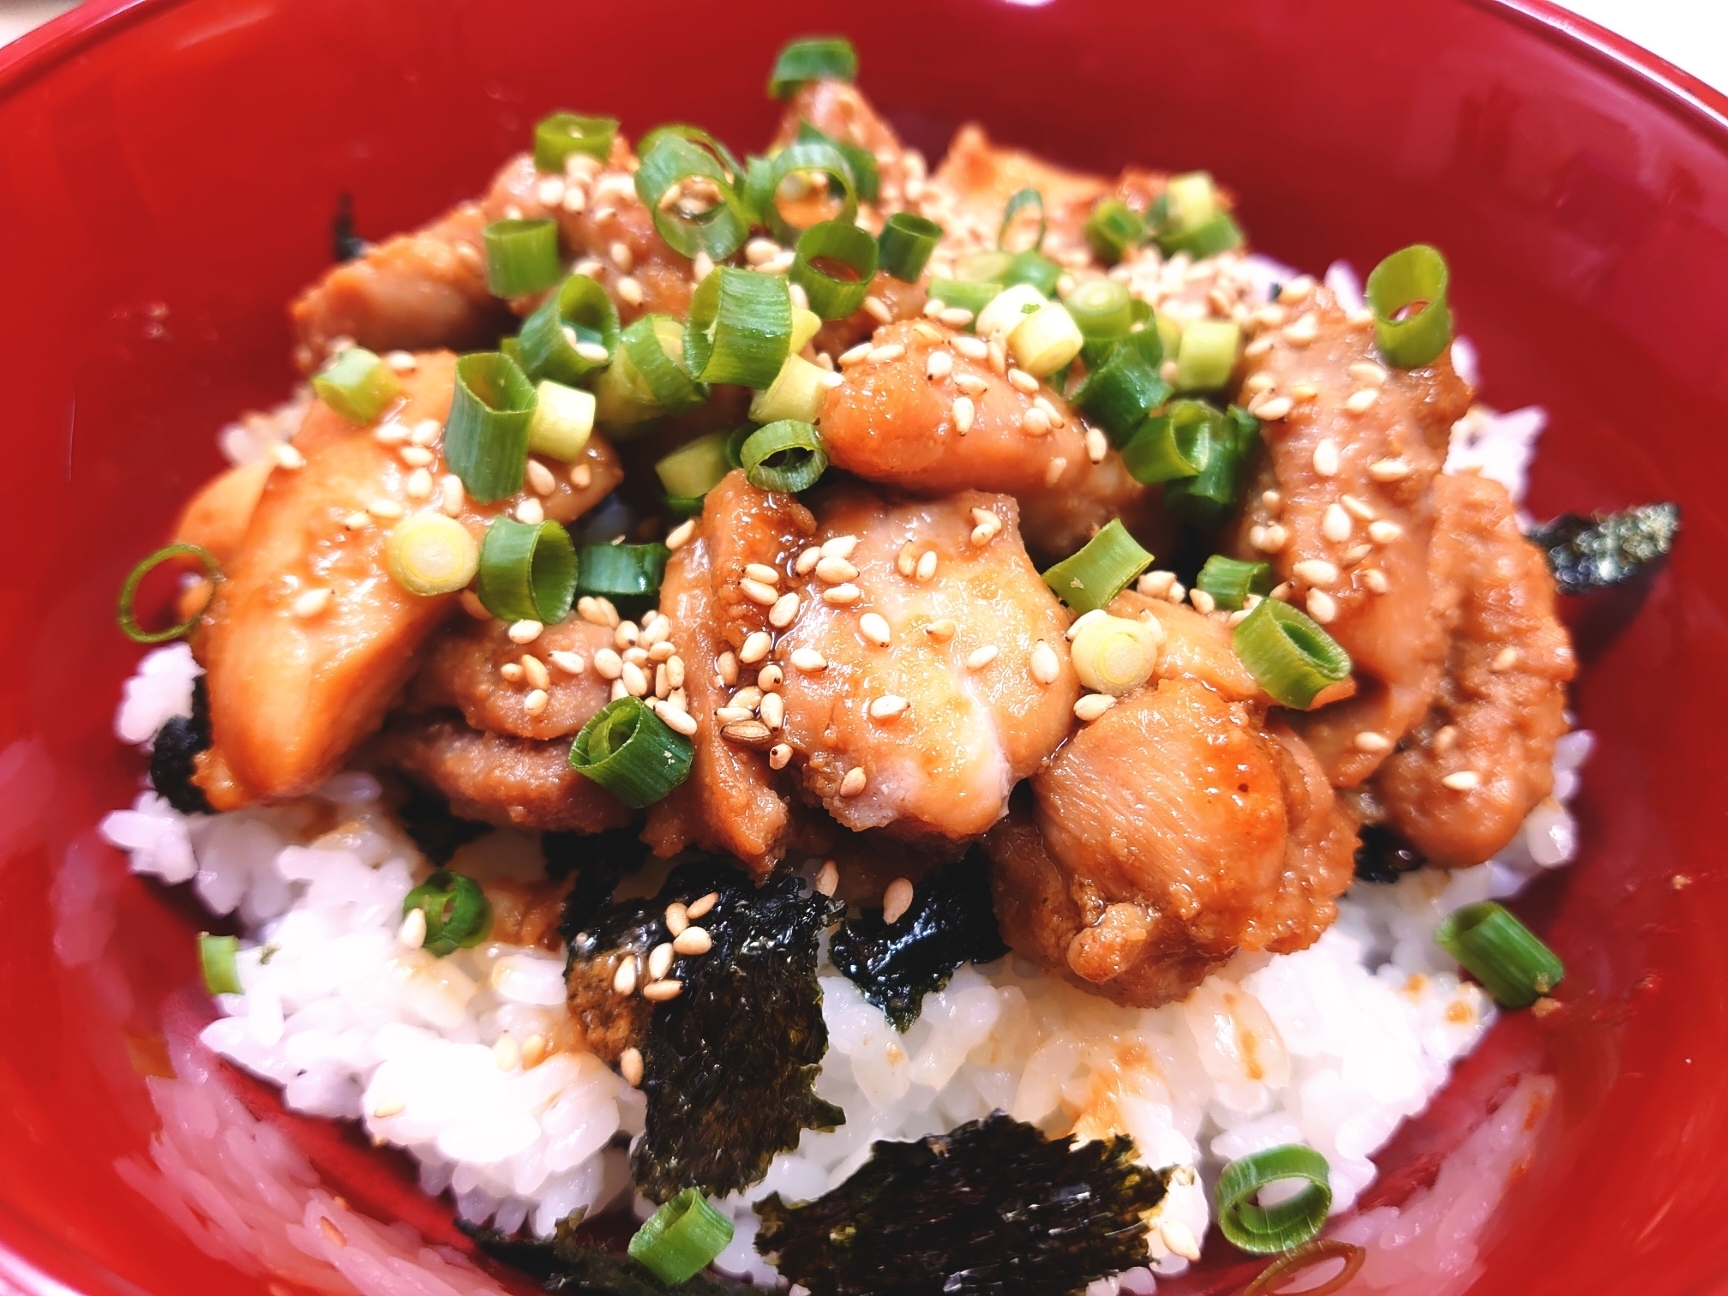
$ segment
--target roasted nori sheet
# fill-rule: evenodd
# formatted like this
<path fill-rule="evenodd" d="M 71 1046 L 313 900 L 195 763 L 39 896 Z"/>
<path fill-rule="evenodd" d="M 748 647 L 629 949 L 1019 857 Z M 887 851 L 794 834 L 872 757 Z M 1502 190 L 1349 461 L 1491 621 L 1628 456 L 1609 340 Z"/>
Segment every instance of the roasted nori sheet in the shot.
<path fill-rule="evenodd" d="M 207 686 L 201 673 L 193 680 L 191 716 L 169 718 L 153 737 L 149 767 L 151 787 L 179 812 L 187 814 L 213 812 L 201 788 L 191 780 L 196 772 L 195 757 L 211 745 Z"/>
<path fill-rule="evenodd" d="M 613 1252 L 576 1236 L 577 1218 L 560 1221 L 552 1241 L 527 1241 L 510 1238 L 497 1231 L 458 1224 L 491 1258 L 532 1276 L 548 1292 L 588 1296 L 659 1296 L 672 1290 L 683 1296 L 728 1296 L 735 1293 L 762 1291 L 722 1277 L 699 1274 L 674 1288 L 668 1288 L 650 1271 L 624 1253 Z"/>
<path fill-rule="evenodd" d="M 1356 880 L 1378 884 L 1389 884 L 1397 881 L 1401 876 L 1425 865 L 1425 858 L 1387 828 L 1376 824 L 1366 824 L 1361 828 L 1354 858 L 1354 875 Z"/>
<path fill-rule="evenodd" d="M 1168 1173 L 1136 1164 L 1132 1140 L 1124 1136 L 1074 1145 L 1068 1140 L 1047 1140 L 1036 1127 L 999 1114 L 916 1142 L 876 1142 L 870 1160 L 841 1185 L 809 1204 L 787 1205 L 774 1193 L 756 1206 L 763 1223 L 755 1245 L 790 1280 L 821 1296 L 1070 1296 L 1097 1279 L 1147 1262 L 1146 1216 L 1165 1196 Z"/>
<path fill-rule="evenodd" d="M 1636 506 L 1612 513 L 1600 513 L 1588 518 L 1570 512 L 1532 529 L 1527 537 L 1545 552 L 1561 593 L 1576 595 L 1620 585 L 1660 566 L 1672 549 L 1680 527 L 1680 506 L 1666 502 Z"/>
<path fill-rule="evenodd" d="M 830 956 L 835 966 L 903 1032 L 917 1019 L 924 995 L 940 990 L 962 962 L 986 963 L 1007 954 L 994 913 L 989 878 L 989 860 L 976 848 L 958 861 L 937 870 L 915 886 L 911 907 L 894 925 L 885 924 L 880 906 L 845 921 L 832 938 Z"/>

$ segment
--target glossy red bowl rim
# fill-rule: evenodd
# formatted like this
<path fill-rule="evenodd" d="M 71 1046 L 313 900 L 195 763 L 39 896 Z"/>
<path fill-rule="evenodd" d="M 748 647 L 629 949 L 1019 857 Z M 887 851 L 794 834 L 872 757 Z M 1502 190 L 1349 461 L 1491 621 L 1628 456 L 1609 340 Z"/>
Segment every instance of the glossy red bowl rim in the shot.
<path fill-rule="evenodd" d="M 1728 95 L 1627 39 L 1548 0 L 1468 0 L 1471 5 L 1602 71 L 1728 154 Z M 100 41 L 180 6 L 190 0 L 84 0 L 82 4 L 0 48 L 0 100 L 19 93 L 39 78 L 77 59 Z M 0 1293 L 18 1292 L 22 1296 L 77 1296 L 77 1288 L 32 1263 L 19 1248 L 32 1229 L 0 1211 Z"/>

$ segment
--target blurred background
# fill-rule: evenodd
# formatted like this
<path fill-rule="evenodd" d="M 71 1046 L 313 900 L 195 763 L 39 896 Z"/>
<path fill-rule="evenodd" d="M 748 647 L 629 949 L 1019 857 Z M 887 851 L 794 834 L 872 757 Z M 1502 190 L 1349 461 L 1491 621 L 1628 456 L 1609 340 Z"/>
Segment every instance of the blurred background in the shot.
<path fill-rule="evenodd" d="M 1621 34 L 1719 89 L 1728 89 L 1728 0 L 1571 0 L 1563 6 Z M 0 44 L 4 44 L 75 5 L 73 0 L 0 0 Z"/>

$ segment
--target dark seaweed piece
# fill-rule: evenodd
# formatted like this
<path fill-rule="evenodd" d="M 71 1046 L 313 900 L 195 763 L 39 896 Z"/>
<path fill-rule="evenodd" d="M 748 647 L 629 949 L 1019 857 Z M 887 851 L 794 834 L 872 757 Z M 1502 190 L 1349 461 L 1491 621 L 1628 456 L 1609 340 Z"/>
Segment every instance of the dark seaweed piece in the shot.
<path fill-rule="evenodd" d="M 396 809 L 397 820 L 428 861 L 436 865 L 446 864 L 461 846 L 492 831 L 491 825 L 461 818 L 452 813 L 445 798 L 417 784 L 409 783 L 407 799 Z"/>
<path fill-rule="evenodd" d="M 718 1197 L 762 1179 L 776 1153 L 796 1147 L 803 1128 L 830 1130 L 845 1120 L 842 1110 L 816 1097 L 812 1089 L 828 1044 L 816 971 L 819 935 L 843 913 L 841 905 L 815 892 L 804 896 L 799 878 L 782 875 L 757 888 L 738 869 L 705 860 L 678 867 L 654 901 L 659 916 L 673 901 L 689 903 L 714 892 L 720 897 L 698 921 L 713 939 L 709 953 L 677 958 L 669 975 L 684 986 L 679 996 L 656 1006 L 644 1046 L 645 1133 L 632 1153 L 632 1171 L 638 1190 L 659 1204 L 691 1185 Z"/>
<path fill-rule="evenodd" d="M 1577 595 L 1622 584 L 1662 564 L 1673 547 L 1680 525 L 1680 505 L 1671 502 L 1648 504 L 1587 518 L 1570 512 L 1532 529 L 1527 537 L 1545 552 L 1561 593 Z"/>
<path fill-rule="evenodd" d="M 458 1225 L 487 1255 L 536 1279 L 547 1292 L 594 1296 L 660 1296 L 673 1290 L 683 1296 L 721 1296 L 759 1290 L 718 1276 L 699 1274 L 674 1288 L 665 1287 L 653 1273 L 627 1255 L 611 1251 L 576 1236 L 577 1221 L 568 1218 L 558 1223 L 554 1238 L 550 1242 L 514 1240 L 493 1229 L 479 1229 L 458 1220 Z"/>
<path fill-rule="evenodd" d="M 1361 828 L 1354 858 L 1354 871 L 1356 880 L 1378 884 L 1395 883 L 1402 875 L 1425 865 L 1425 858 L 1385 827 L 1375 824 L 1366 824 Z"/>
<path fill-rule="evenodd" d="M 1146 1263 L 1147 1225 L 1144 1218 L 1165 1196 L 1168 1173 L 1135 1164 L 1132 1139 L 1122 1136 L 1073 1146 L 1068 1140 L 1048 1141 L 1037 1128 L 999 1113 L 944 1134 L 909 1143 L 876 1142 L 869 1161 L 837 1188 L 810 1203 L 786 1205 L 776 1193 L 756 1205 L 763 1222 L 755 1246 L 790 1280 L 821 1296 L 1067 1296 L 1099 1278 Z"/>
<path fill-rule="evenodd" d="M 1008 953 L 997 926 L 989 880 L 989 861 L 977 849 L 916 885 L 912 905 L 892 927 L 884 922 L 882 908 L 869 909 L 842 924 L 832 939 L 830 955 L 836 967 L 903 1032 L 918 1018 L 923 996 L 941 989 L 961 962 L 986 963 Z"/>
<path fill-rule="evenodd" d="M 566 900 L 560 934 L 570 943 L 610 902 L 621 879 L 643 867 L 649 851 L 634 825 L 590 834 L 551 831 L 541 835 L 541 848 L 548 876 L 561 881 L 576 872 L 576 882 Z"/>
<path fill-rule="evenodd" d="M 638 994 L 622 995 L 613 988 L 620 963 L 633 958 L 640 971 L 652 947 L 669 938 L 663 923 L 664 906 L 641 898 L 615 904 L 602 902 L 575 927 L 570 899 L 566 901 L 565 920 L 560 929 L 569 946 L 566 974 L 568 1012 L 579 1026 L 589 1050 L 609 1062 L 615 1062 L 626 1048 L 643 1046 L 654 1006 Z"/>
<path fill-rule="evenodd" d="M 332 222 L 331 233 L 333 258 L 338 263 L 344 263 L 364 256 L 367 246 L 366 241 L 355 235 L 351 195 L 345 192 L 339 195 L 336 214 Z"/>
<path fill-rule="evenodd" d="M 153 738 L 148 775 L 152 786 L 173 808 L 185 814 L 214 812 L 201 788 L 192 781 L 196 770 L 195 757 L 212 745 L 205 678 L 201 674 L 193 680 L 191 717 L 174 717 L 165 722 Z"/>

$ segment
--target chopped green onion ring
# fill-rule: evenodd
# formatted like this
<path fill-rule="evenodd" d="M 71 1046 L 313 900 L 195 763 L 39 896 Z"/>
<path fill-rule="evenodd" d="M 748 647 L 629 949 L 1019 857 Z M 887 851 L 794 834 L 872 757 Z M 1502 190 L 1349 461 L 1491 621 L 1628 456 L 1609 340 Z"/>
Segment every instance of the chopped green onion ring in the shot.
<path fill-rule="evenodd" d="M 999 227 L 997 248 L 1007 250 L 1007 239 L 1011 226 L 1021 211 L 1036 206 L 1038 214 L 1038 230 L 1029 250 L 1036 252 L 1040 250 L 1047 234 L 1048 222 L 1041 192 L 1035 188 L 1021 188 L 1011 196 L 1005 205 L 1002 219 Z"/>
<path fill-rule="evenodd" d="M 1233 405 L 1226 414 L 1201 401 L 1173 401 L 1166 410 L 1177 424 L 1191 423 L 1200 431 L 1195 453 L 1202 462 L 1198 474 L 1171 483 L 1164 492 L 1165 507 L 1195 527 L 1212 530 L 1223 523 L 1240 494 L 1246 463 L 1258 442 L 1258 420 Z"/>
<path fill-rule="evenodd" d="M 546 378 L 572 386 L 607 364 L 619 343 L 620 325 L 616 307 L 603 285 L 589 275 L 572 275 L 523 322 L 518 341 L 518 361 L 529 378 L 537 382 Z M 603 348 L 607 354 L 603 359 L 594 349 Z"/>
<path fill-rule="evenodd" d="M 688 258 L 704 252 L 717 262 L 731 256 L 749 237 L 750 217 L 736 193 L 723 161 L 673 128 L 664 128 L 645 141 L 634 183 L 636 194 L 649 211 L 657 232 L 673 250 Z M 693 180 L 703 181 L 714 190 L 714 203 L 700 212 L 686 210 L 683 206 L 683 185 Z M 672 197 L 675 187 L 679 196 Z"/>
<path fill-rule="evenodd" d="M 811 310 L 824 319 L 844 319 L 860 309 L 876 275 L 878 263 L 878 243 L 868 232 L 850 221 L 828 221 L 813 225 L 799 237 L 789 279 L 804 289 Z M 832 261 L 847 268 L 854 277 L 848 280 L 835 277 L 815 263 L 819 260 Z M 753 275 L 757 278 L 778 278 L 774 276 Z"/>
<path fill-rule="evenodd" d="M 1323 690 L 1350 677 L 1353 664 L 1349 655 L 1317 622 L 1287 603 L 1266 597 L 1232 631 L 1233 649 L 1246 668 L 1279 705 L 1306 710 Z"/>
<path fill-rule="evenodd" d="M 1170 256 L 1184 251 L 1197 260 L 1231 250 L 1242 245 L 1244 236 L 1239 226 L 1228 212 L 1220 212 L 1199 226 L 1193 229 L 1162 236 L 1159 240 L 1162 249 Z"/>
<path fill-rule="evenodd" d="M 730 1243 L 734 1235 L 734 1222 L 716 1210 L 698 1188 L 686 1188 L 656 1210 L 629 1241 L 628 1254 L 655 1274 L 666 1286 L 677 1287 L 708 1266 Z"/>
<path fill-rule="evenodd" d="M 1119 263 L 1130 248 L 1137 248 L 1146 236 L 1146 222 L 1119 198 L 1107 197 L 1099 199 L 1083 228 L 1084 236 L 1100 260 L 1111 265 Z"/>
<path fill-rule="evenodd" d="M 916 283 L 922 275 L 931 255 L 943 235 L 943 228 L 932 220 L 912 212 L 896 212 L 888 218 L 878 239 L 880 267 L 885 273 L 902 282 Z"/>
<path fill-rule="evenodd" d="M 581 115 L 569 112 L 559 112 L 550 115 L 536 124 L 534 135 L 534 158 L 536 170 L 542 172 L 562 172 L 570 154 L 583 154 L 605 162 L 610 156 L 619 126 L 617 118 Z"/>
<path fill-rule="evenodd" d="M 1503 906 L 1493 900 L 1465 905 L 1447 916 L 1433 934 L 1435 943 L 1473 974 L 1500 1006 L 1514 1009 L 1527 1007 L 1554 989 L 1565 976 L 1565 966 L 1556 954 Z"/>
<path fill-rule="evenodd" d="M 1166 412 L 1151 416 L 1143 422 L 1121 451 L 1124 465 L 1135 480 L 1147 485 L 1178 481 L 1195 477 L 1206 467 L 1212 453 L 1213 441 L 1207 437 L 1207 423 L 1202 420 Z"/>
<path fill-rule="evenodd" d="M 1306 1145 L 1286 1144 L 1251 1154 L 1228 1164 L 1220 1177 L 1215 1194 L 1217 1221 L 1227 1240 L 1249 1254 L 1266 1255 L 1290 1250 L 1315 1237 L 1323 1226 L 1332 1200 L 1327 1162 L 1322 1155 Z M 1275 1182 L 1302 1180 L 1307 1184 L 1297 1195 L 1270 1206 L 1260 1206 L 1255 1199 L 1260 1191 Z"/>
<path fill-rule="evenodd" d="M 436 957 L 445 957 L 459 949 L 476 947 L 490 934 L 493 918 L 492 907 L 478 883 L 465 875 L 439 868 L 426 881 L 409 892 L 403 901 L 402 912 L 404 919 L 415 910 L 423 912 L 426 930 L 421 948 Z"/>
<path fill-rule="evenodd" d="M 842 37 L 812 37 L 792 41 L 782 49 L 776 59 L 767 86 L 768 97 L 778 100 L 790 97 L 803 84 L 812 80 L 829 79 L 851 82 L 856 80 L 858 65 L 857 55 L 850 41 Z"/>
<path fill-rule="evenodd" d="M 666 123 L 652 129 L 641 141 L 638 150 L 639 154 L 646 154 L 663 138 L 676 137 L 705 151 L 718 161 L 724 172 L 726 182 L 735 187 L 744 172 L 735 156 L 723 142 L 703 128 L 684 123 Z"/>
<path fill-rule="evenodd" d="M 1026 251 L 1013 255 L 1004 273 L 1003 282 L 1008 288 L 1018 284 L 1029 284 L 1047 297 L 1054 294 L 1063 269 L 1053 260 L 1035 251 Z"/>
<path fill-rule="evenodd" d="M 1133 322 L 1131 294 L 1126 286 L 1109 279 L 1100 278 L 1078 286 L 1064 299 L 1064 303 L 1088 342 L 1119 339 L 1128 336 L 1132 329 Z"/>
<path fill-rule="evenodd" d="M 576 551 L 565 528 L 553 519 L 531 525 L 500 516 L 491 523 L 480 548 L 476 593 L 485 608 L 503 622 L 535 621 L 552 626 L 567 617 L 576 593 L 578 570 Z"/>
<path fill-rule="evenodd" d="M 586 448 L 594 427 L 597 401 L 591 392 L 545 379 L 536 385 L 536 405 L 529 429 L 529 451 L 566 463 L 573 463 Z"/>
<path fill-rule="evenodd" d="M 1197 577 L 1194 587 L 1212 596 L 1217 607 L 1233 611 L 1244 607 L 1248 594 L 1267 595 L 1273 587 L 1272 571 L 1268 563 L 1237 560 L 1220 554 L 1213 554 L 1206 560 Z"/>
<path fill-rule="evenodd" d="M 819 431 L 812 424 L 784 418 L 757 429 L 744 440 L 739 452 L 741 464 L 751 484 L 762 490 L 795 493 L 813 486 L 828 466 L 828 460 Z"/>
<path fill-rule="evenodd" d="M 1113 519 L 1092 537 L 1082 549 L 1044 572 L 1043 579 L 1061 600 L 1081 614 L 1106 607 L 1115 596 L 1151 564 L 1154 556 L 1139 545 L 1118 519 Z"/>
<path fill-rule="evenodd" d="M 784 182 L 794 174 L 814 173 L 824 175 L 842 190 L 841 210 L 833 219 L 847 224 L 855 220 L 858 200 L 853 172 L 841 151 L 830 143 L 807 141 L 788 146 L 772 158 L 765 216 L 776 237 L 783 244 L 794 243 L 802 228 L 791 224 L 779 207 L 779 195 Z"/>
<path fill-rule="evenodd" d="M 720 482 L 734 466 L 728 461 L 726 450 L 728 433 L 713 433 L 696 439 L 671 452 L 656 462 L 655 469 L 667 494 L 676 498 L 699 499 Z"/>
<path fill-rule="evenodd" d="M 764 388 L 773 382 L 789 352 L 793 320 L 789 288 L 785 277 L 720 265 L 705 278 L 692 295 L 683 338 L 683 352 L 687 369 L 696 381 Z"/>
<path fill-rule="evenodd" d="M 614 600 L 652 597 L 658 592 L 670 554 L 666 545 L 656 542 L 640 544 L 586 544 L 577 549 L 577 594 L 584 596 L 601 596 Z"/>
<path fill-rule="evenodd" d="M 201 932 L 198 936 L 198 953 L 204 984 L 211 995 L 243 993 L 243 987 L 239 979 L 237 967 L 238 939 L 232 935 L 224 936 Z"/>
<path fill-rule="evenodd" d="M 507 498 L 522 488 L 529 433 L 536 401 L 535 388 L 514 360 L 496 351 L 465 355 L 456 362 L 454 395 L 444 437 L 445 460 L 475 501 L 492 502 Z"/>
<path fill-rule="evenodd" d="M 538 292 L 550 287 L 557 281 L 561 268 L 558 246 L 558 223 L 550 218 L 501 220 L 489 223 L 483 231 L 487 268 L 487 290 L 498 298 L 512 299 Z"/>
<path fill-rule="evenodd" d="M 1222 388 L 1228 383 L 1236 362 L 1241 342 L 1241 326 L 1233 320 L 1208 320 L 1192 321 L 1183 331 L 1177 354 L 1176 389 L 1184 391 L 1212 391 Z"/>
<path fill-rule="evenodd" d="M 386 569 L 396 582 L 411 593 L 424 597 L 448 594 L 465 588 L 474 578 L 478 569 L 480 548 L 466 526 L 458 520 L 433 511 L 423 511 L 409 515 L 392 528 L 385 546 Z"/>
<path fill-rule="evenodd" d="M 122 586 L 118 599 L 117 616 L 119 627 L 129 639 L 142 644 L 163 643 L 186 635 L 200 621 L 203 611 L 174 626 L 160 631 L 145 631 L 136 618 L 135 605 L 138 590 L 146 576 L 164 561 L 180 556 L 194 556 L 202 562 L 211 582 L 221 579 L 221 568 L 215 556 L 203 547 L 188 543 L 174 543 L 159 549 L 145 558 L 132 569 Z"/>
<path fill-rule="evenodd" d="M 1376 266 L 1366 282 L 1366 296 L 1375 314 L 1375 340 L 1386 361 L 1397 367 L 1411 370 L 1431 363 L 1449 346 L 1452 335 L 1452 321 L 1447 298 L 1449 271 L 1442 253 L 1427 244 L 1415 244 L 1389 255 Z M 1398 318 L 1402 312 L 1415 308 L 1407 318 Z"/>
<path fill-rule="evenodd" d="M 932 278 L 927 286 L 929 299 L 939 300 L 949 307 L 969 311 L 975 316 L 1004 290 L 1001 282 L 977 282 L 958 279 Z"/>
<path fill-rule="evenodd" d="M 770 386 L 754 394 L 747 414 L 753 421 L 764 424 L 788 419 L 814 424 L 819 415 L 830 389 L 827 384 L 832 374 L 799 355 L 790 355 L 786 360 L 779 374 Z"/>
<path fill-rule="evenodd" d="M 685 413 L 702 404 L 708 397 L 708 387 L 692 378 L 683 363 L 687 348 L 682 324 L 669 316 L 647 315 L 639 318 L 622 332 L 622 351 L 633 367 L 641 383 L 640 398 L 671 414 Z"/>
<path fill-rule="evenodd" d="M 1149 365 L 1138 348 L 1124 345 L 1118 347 L 1102 365 L 1088 374 L 1074 393 L 1074 402 L 1089 420 L 1102 427 L 1116 446 L 1121 447 L 1138 438 L 1138 432 L 1149 413 L 1168 400 L 1171 387 L 1159 374 L 1155 362 Z M 1136 477 L 1144 483 L 1167 480 L 1167 476 Z"/>
<path fill-rule="evenodd" d="M 396 375 L 382 359 L 369 350 L 356 346 L 345 349 L 330 361 L 311 381 L 315 393 L 323 402 L 350 422 L 363 425 L 373 422 L 400 393 L 401 385 Z"/>
<path fill-rule="evenodd" d="M 571 745 L 569 760 L 571 768 L 610 791 L 619 800 L 633 809 L 642 809 L 660 800 L 687 777 L 694 754 L 691 741 L 671 729 L 639 698 L 626 696 L 607 704 L 586 723 Z"/>
<path fill-rule="evenodd" d="M 837 150 L 848 163 L 859 201 L 873 204 L 879 198 L 880 174 L 876 159 L 869 150 L 824 132 L 806 120 L 801 120 L 796 142 L 818 142 L 828 144 Z"/>

